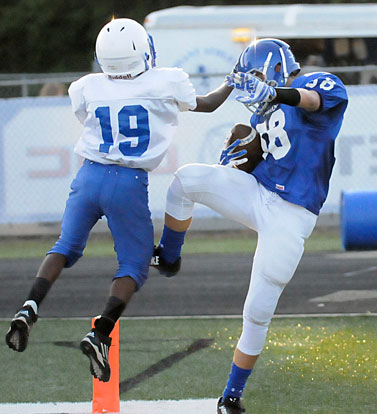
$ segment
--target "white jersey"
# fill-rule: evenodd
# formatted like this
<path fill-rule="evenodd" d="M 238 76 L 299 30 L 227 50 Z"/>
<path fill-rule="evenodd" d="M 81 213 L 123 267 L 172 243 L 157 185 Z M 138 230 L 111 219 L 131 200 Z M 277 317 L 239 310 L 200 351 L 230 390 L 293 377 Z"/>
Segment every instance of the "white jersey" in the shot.
<path fill-rule="evenodd" d="M 75 148 L 75 152 L 83 157 L 102 164 L 117 164 L 133 168 L 139 168 L 150 171 L 159 165 L 167 151 L 177 127 L 178 112 L 196 108 L 196 94 L 187 74 L 182 69 L 174 68 L 154 68 L 133 79 L 110 79 L 103 73 L 87 75 L 72 83 L 68 91 L 72 103 L 73 111 L 84 127 L 83 132 Z"/>

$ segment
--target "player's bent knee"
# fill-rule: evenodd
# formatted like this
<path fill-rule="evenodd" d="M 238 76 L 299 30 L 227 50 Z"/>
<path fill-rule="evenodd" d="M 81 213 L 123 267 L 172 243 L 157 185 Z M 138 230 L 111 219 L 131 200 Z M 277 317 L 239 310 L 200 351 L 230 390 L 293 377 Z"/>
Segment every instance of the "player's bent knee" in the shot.
<path fill-rule="evenodd" d="M 166 200 L 166 213 L 173 218 L 180 221 L 184 221 L 192 217 L 194 202 L 187 197 L 185 193 L 179 178 L 175 176 L 168 189 Z"/>
<path fill-rule="evenodd" d="M 202 194 L 211 194 L 224 193 L 224 183 L 232 172 L 238 172 L 234 169 L 226 168 L 217 164 L 210 165 L 195 163 L 197 164 L 189 164 L 179 168 L 175 174 L 176 179 L 178 179 L 186 196 L 195 202 L 202 202 Z"/>
<path fill-rule="evenodd" d="M 244 306 L 243 313 L 244 320 L 248 321 L 261 326 L 268 326 L 273 316 L 279 299 L 284 287 L 273 283 L 265 278 L 264 275 L 258 274 L 253 275 L 254 283 L 252 282 L 251 288 L 248 293 Z"/>
<path fill-rule="evenodd" d="M 263 302 L 263 295 L 258 295 L 258 300 L 250 301 L 246 301 L 243 314 L 243 330 L 237 346 L 240 351 L 248 355 L 258 355 L 262 352 L 265 342 L 268 330 L 274 311 L 275 307 Z"/>
<path fill-rule="evenodd" d="M 136 285 L 136 291 L 140 289 L 143 286 L 147 279 L 148 275 L 148 271 L 149 263 L 148 266 L 143 266 L 141 269 L 140 267 L 128 264 L 123 264 L 125 265 L 120 265 L 117 272 L 114 277 L 113 280 L 125 277 L 129 277 L 133 279 L 135 281 Z"/>
<path fill-rule="evenodd" d="M 237 346 L 238 349 L 245 354 L 250 355 L 258 355 L 262 352 L 265 342 L 267 335 L 268 329 L 268 325 L 261 325 L 249 320 L 244 319 L 243 324 L 243 330 Z"/>
<path fill-rule="evenodd" d="M 184 189 L 186 186 L 190 186 L 195 185 L 196 182 L 203 183 L 208 175 L 212 174 L 213 170 L 213 166 L 205 164 L 194 163 L 192 164 L 188 164 L 181 167 L 176 171 L 175 175 L 181 183 Z"/>
<path fill-rule="evenodd" d="M 268 326 L 272 318 L 274 311 L 268 307 L 264 308 L 257 304 L 251 303 L 248 307 L 244 309 L 243 316 L 244 321 L 247 321 L 254 324 L 261 326 Z"/>
<path fill-rule="evenodd" d="M 65 268 L 69 268 L 71 267 L 82 257 L 83 253 L 83 249 L 75 249 L 64 245 L 58 241 L 53 248 L 48 251 L 47 254 L 56 253 L 60 254 L 66 257 L 66 262 L 64 266 Z"/>

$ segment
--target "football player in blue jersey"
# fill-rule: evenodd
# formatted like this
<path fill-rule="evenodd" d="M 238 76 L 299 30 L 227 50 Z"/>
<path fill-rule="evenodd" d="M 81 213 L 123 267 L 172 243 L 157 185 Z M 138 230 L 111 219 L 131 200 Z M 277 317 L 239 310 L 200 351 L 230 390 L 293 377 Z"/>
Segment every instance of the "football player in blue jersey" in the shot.
<path fill-rule="evenodd" d="M 263 349 L 269 325 L 283 289 L 291 279 L 303 254 L 305 241 L 314 229 L 318 215 L 328 193 L 330 178 L 334 163 L 334 143 L 341 127 L 348 100 L 346 90 L 340 79 L 332 74 L 323 72 L 310 73 L 299 77 L 300 67 L 287 43 L 277 39 L 267 39 L 255 40 L 242 52 L 233 73 L 227 78 L 228 85 L 244 92 L 236 99 L 252 110 L 250 125 L 246 126 L 245 142 L 259 137 L 263 153 L 262 159 L 251 172 L 242 171 L 236 166 L 246 160 L 244 151 L 234 152 L 234 145 L 223 150 L 220 165 L 190 164 L 178 169 L 168 190 L 166 206 L 165 223 L 159 246 L 155 249 L 153 266 L 167 276 L 172 276 L 179 271 L 181 250 L 186 232 L 191 222 L 193 207 L 196 202 L 208 206 L 222 215 L 245 225 L 258 232 L 258 244 L 254 257 L 249 290 L 244 304 L 242 333 L 236 348 L 228 381 L 217 406 L 217 414 L 237 414 L 245 412 L 241 399 L 244 388 L 257 360 Z"/>

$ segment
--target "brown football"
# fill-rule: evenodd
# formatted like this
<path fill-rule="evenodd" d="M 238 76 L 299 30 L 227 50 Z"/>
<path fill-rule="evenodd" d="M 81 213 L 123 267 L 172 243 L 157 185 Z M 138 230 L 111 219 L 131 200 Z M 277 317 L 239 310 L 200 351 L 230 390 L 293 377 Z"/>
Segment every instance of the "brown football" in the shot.
<path fill-rule="evenodd" d="M 249 173 L 253 171 L 254 169 L 263 159 L 262 155 L 263 151 L 261 147 L 260 137 L 258 133 L 257 133 L 256 137 L 249 143 L 245 145 L 236 147 L 233 151 L 234 152 L 240 151 L 246 149 L 247 153 L 245 157 L 249 159 L 246 163 L 233 167 Z M 241 124 L 237 124 L 231 129 L 231 134 L 226 143 L 225 147 L 227 147 L 233 143 L 236 139 L 240 139 L 244 138 L 249 135 L 251 131 L 251 127 L 247 125 Z"/>

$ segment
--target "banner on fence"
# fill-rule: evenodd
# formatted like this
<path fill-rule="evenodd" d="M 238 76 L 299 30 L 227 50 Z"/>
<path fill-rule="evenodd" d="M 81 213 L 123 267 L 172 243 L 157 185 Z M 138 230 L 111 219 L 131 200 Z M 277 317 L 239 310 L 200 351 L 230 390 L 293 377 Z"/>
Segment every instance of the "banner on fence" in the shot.
<path fill-rule="evenodd" d="M 82 161 L 72 150 L 80 135 L 82 127 L 72 114 L 69 97 L 36 97 L 0 100 L 0 223 L 44 222 L 61 220 L 69 190 L 70 184 L 80 166 Z M 377 86 L 348 86 L 350 102 L 341 131 L 336 143 L 336 164 L 333 174 L 328 197 L 321 214 L 339 212 L 341 190 L 366 189 L 377 189 L 377 141 L 376 122 L 373 112 L 377 105 Z M 191 162 L 217 163 L 223 142 L 235 123 L 248 123 L 250 113 L 240 104 L 231 98 L 214 113 L 181 113 L 177 133 L 168 153 L 161 165 L 150 176 L 150 206 L 153 218 L 163 218 L 166 192 L 174 172 L 178 167 Z M 196 206 L 195 217 L 217 215 L 206 207 Z"/>

